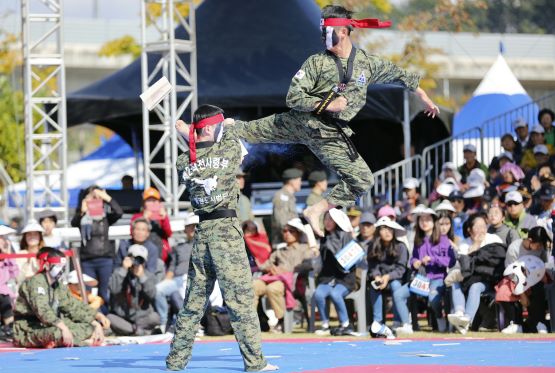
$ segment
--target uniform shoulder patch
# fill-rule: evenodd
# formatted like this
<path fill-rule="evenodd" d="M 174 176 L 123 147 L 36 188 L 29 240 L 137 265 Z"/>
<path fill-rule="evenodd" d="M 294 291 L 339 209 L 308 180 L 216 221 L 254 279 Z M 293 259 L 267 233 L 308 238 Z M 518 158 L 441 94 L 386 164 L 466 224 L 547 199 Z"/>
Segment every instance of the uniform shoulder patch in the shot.
<path fill-rule="evenodd" d="M 37 291 L 37 294 L 42 295 L 46 295 L 46 292 L 44 288 L 39 286 L 36 291 Z"/>
<path fill-rule="evenodd" d="M 280 194 L 280 197 L 281 201 L 289 201 L 289 196 L 288 196 L 284 194 Z"/>
<path fill-rule="evenodd" d="M 365 75 L 363 71 L 358 78 L 357 80 L 357 84 L 360 85 L 365 85 L 367 81 Z"/>
<path fill-rule="evenodd" d="M 305 76 L 306 75 L 304 70 L 301 69 L 295 74 L 294 78 L 295 76 L 295 78 L 300 80 L 304 78 Z"/>

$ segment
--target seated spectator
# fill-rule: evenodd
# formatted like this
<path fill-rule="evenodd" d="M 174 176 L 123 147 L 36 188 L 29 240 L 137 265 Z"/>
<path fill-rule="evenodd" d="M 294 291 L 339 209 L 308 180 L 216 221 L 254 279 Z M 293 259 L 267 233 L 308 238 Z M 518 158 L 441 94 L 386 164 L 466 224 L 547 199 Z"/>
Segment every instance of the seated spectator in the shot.
<path fill-rule="evenodd" d="M 500 302 L 505 312 L 506 327 L 501 331 L 506 334 L 522 333 L 524 331 L 530 333 L 546 333 L 547 331 L 545 316 L 547 310 L 545 305 L 546 299 L 543 281 L 539 281 L 518 299 L 502 299 L 505 301 Z M 506 267 L 510 266 L 524 256 L 534 256 L 539 258 L 543 263 L 547 263 L 547 249 L 551 240 L 543 227 L 537 226 L 530 230 L 527 239 L 519 240 L 515 241 L 508 249 L 504 263 Z M 522 319 L 522 309 L 514 302 L 518 302 L 527 308 L 528 314 L 527 321 L 523 324 Z M 501 300 L 498 293 L 496 300 Z"/>
<path fill-rule="evenodd" d="M 251 268 L 251 272 L 258 272 L 258 267 L 266 262 L 270 256 L 272 250 L 267 233 L 265 232 L 259 232 L 258 225 L 253 221 L 244 221 L 242 225 L 243 234 Z"/>
<path fill-rule="evenodd" d="M 266 313 L 269 319 L 270 332 L 279 333 L 283 331 L 283 319 L 286 309 L 290 309 L 294 307 L 295 303 L 293 293 L 295 285 L 293 282 L 293 272 L 307 272 L 312 269 L 311 259 L 318 254 L 316 247 L 310 249 L 306 241 L 307 239 L 305 229 L 309 229 L 304 226 L 298 217 L 289 221 L 283 229 L 283 240 L 286 245 L 284 248 L 279 248 L 272 252 L 271 257 L 258 268 L 266 274 L 252 281 L 255 295 L 255 307 L 257 307 L 260 297 L 267 296 L 271 310 L 267 308 Z"/>
<path fill-rule="evenodd" d="M 349 319 L 344 298 L 356 288 L 356 266 L 353 266 L 350 270 L 346 272 L 342 269 L 335 256 L 339 251 L 352 241 L 352 228 L 349 220 L 345 213 L 337 209 L 331 209 L 326 213 L 324 218 L 325 236 L 321 241 L 320 250 L 320 255 L 322 262 L 322 268 L 317 279 L 318 284 L 314 296 L 322 322 L 321 329 L 317 330 L 315 334 L 322 335 L 330 334 L 330 330 L 329 319 L 326 306 L 327 297 L 331 299 L 338 314 L 340 325 L 337 329 L 334 329 L 334 335 L 350 335 L 353 331 Z"/>
<path fill-rule="evenodd" d="M 503 179 L 501 184 L 497 186 L 497 194 L 501 195 L 507 191 L 507 188 L 517 185 L 523 180 L 525 176 L 524 173 L 520 167 L 513 163 L 506 163 L 501 167 L 500 172 Z"/>
<path fill-rule="evenodd" d="M 362 213 L 360 221 L 360 234 L 356 238 L 357 241 L 361 246 L 367 252 L 370 244 L 374 236 L 376 228 L 375 223 L 376 225 L 376 217 L 370 212 L 367 211 Z"/>
<path fill-rule="evenodd" d="M 469 215 L 466 212 L 464 198 L 462 192 L 458 191 L 453 191 L 449 196 L 449 200 L 454 208 L 455 210 L 453 217 L 453 227 L 456 238 L 457 236 L 461 241 L 463 238 L 463 225 Z"/>
<path fill-rule="evenodd" d="M 12 339 L 13 335 L 13 321 L 14 321 L 12 305 L 16 298 L 15 287 L 15 281 L 19 271 L 16 261 L 13 259 L 5 258 L 7 259 L 0 259 L 0 317 L 2 324 L 0 331 L 0 339 Z M 12 254 L 12 247 L 6 236 L 15 233 L 15 230 L 3 225 L 0 225 L 0 254 Z"/>
<path fill-rule="evenodd" d="M 496 204 L 494 204 L 489 207 L 487 214 L 487 221 L 489 225 L 487 232 L 490 234 L 494 234 L 498 236 L 505 245 L 507 248 L 515 241 L 520 239 L 517 231 L 513 228 L 511 228 L 504 223 L 504 211 L 502 207 Z"/>
<path fill-rule="evenodd" d="M 72 296 L 73 296 L 80 301 L 82 301 L 82 295 L 80 290 L 78 277 L 77 272 L 73 269 L 68 275 L 66 279 L 68 288 Z M 87 299 L 89 306 L 95 310 L 97 310 L 104 304 L 104 300 L 98 295 L 93 295 L 91 291 L 87 291 Z M 98 281 L 91 277 L 83 273 L 83 279 L 84 285 L 90 287 L 94 288 L 98 285 Z"/>
<path fill-rule="evenodd" d="M 528 125 L 525 120 L 521 118 L 517 118 L 513 123 L 513 127 L 517 135 L 516 138 L 515 159 L 522 159 L 522 155 L 525 149 L 529 147 L 530 140 L 529 131 Z"/>
<path fill-rule="evenodd" d="M 44 229 L 34 220 L 30 220 L 21 232 L 22 236 L 21 237 L 19 254 L 31 254 L 36 255 L 41 248 L 45 247 L 43 236 Z M 20 284 L 27 278 L 34 276 L 39 268 L 38 262 L 35 256 L 31 258 L 19 258 L 15 260 L 19 268 L 18 280 L 18 284 Z"/>
<path fill-rule="evenodd" d="M 465 204 L 467 207 L 467 213 L 470 214 L 482 211 L 483 210 L 483 206 L 485 190 L 485 186 L 483 182 L 476 180 L 478 181 L 473 181 L 468 184 L 468 189 L 463 193 L 463 197 L 465 200 Z"/>
<path fill-rule="evenodd" d="M 464 164 L 457 169 L 461 176 L 461 183 L 468 183 L 467 179 L 473 169 L 480 169 L 484 172 L 484 176 L 488 171 L 487 166 L 479 162 L 476 157 L 476 151 L 477 151 L 475 146 L 471 144 L 466 144 L 463 148 L 463 156 L 465 160 Z"/>
<path fill-rule="evenodd" d="M 460 188 L 461 184 L 462 177 L 454 163 L 447 161 L 449 162 L 444 162 L 442 166 L 442 172 L 439 174 L 438 178 L 438 182 L 443 182 L 448 179 L 451 178 L 455 180 L 457 184 L 455 185 Z"/>
<path fill-rule="evenodd" d="M 502 160 L 502 156 L 506 157 L 508 161 L 517 163 L 518 165 L 520 162 L 520 158 L 521 154 L 518 154 L 517 149 L 517 144 L 514 138 L 511 133 L 505 133 L 501 138 L 501 145 L 503 149 L 502 155 L 498 157 L 499 161 L 499 167 L 503 167 Z"/>
<path fill-rule="evenodd" d="M 146 219 L 151 225 L 150 236 L 147 238 L 159 248 L 160 256 L 164 263 L 167 263 L 171 250 L 168 240 L 168 238 L 172 236 L 172 232 L 169 217 L 161 199 L 160 193 L 157 189 L 150 187 L 143 192 L 143 206 L 141 212 L 133 215 L 131 219 L 131 225 L 137 219 L 142 218 Z"/>
<path fill-rule="evenodd" d="M 544 183 L 548 183 L 555 186 L 555 177 L 553 174 L 549 163 L 544 163 L 539 166 L 531 171 L 527 174 L 524 181 L 524 185 L 533 193 L 538 192 Z"/>
<path fill-rule="evenodd" d="M 430 194 L 429 199 L 430 205 L 434 208 L 440 203 L 444 200 L 448 199 L 451 192 L 455 190 L 459 190 L 459 184 L 452 178 L 448 178 L 439 184 L 438 184 L 434 191 Z"/>
<path fill-rule="evenodd" d="M 80 260 L 83 273 L 84 273 L 98 281 L 98 293 L 103 299 L 105 304 L 102 307 L 102 312 L 107 314 L 107 306 L 109 298 L 109 283 L 113 270 L 113 264 L 115 253 L 114 243 L 109 238 L 109 227 L 119 220 L 123 213 L 122 209 L 118 203 L 108 194 L 97 186 L 93 185 L 80 193 L 78 207 L 74 216 L 71 221 L 71 225 L 80 229 L 81 237 Z"/>
<path fill-rule="evenodd" d="M 441 234 L 439 217 L 432 209 L 427 209 L 417 213 L 416 226 L 416 230 L 413 253 L 410 262 L 410 267 L 417 272 L 424 270 L 426 278 L 430 280 L 428 300 L 429 307 L 431 308 L 435 315 L 439 331 L 445 333 L 447 324 L 442 311 L 442 300 L 445 290 L 444 279 L 447 273 L 447 269 L 454 266 L 455 262 L 455 252 L 449 238 L 446 234 Z M 406 287 L 406 296 L 408 299 L 408 284 Z M 447 223 L 451 222 L 447 217 Z"/>
<path fill-rule="evenodd" d="M 371 326 L 371 331 L 375 334 L 385 336 L 391 335 L 391 331 L 385 324 L 383 313 L 383 291 L 389 289 L 392 294 L 395 308 L 399 316 L 402 327 L 398 328 L 399 332 L 408 333 L 412 333 L 412 329 L 406 299 L 402 290 L 403 280 L 407 268 L 408 258 L 408 248 L 397 239 L 401 236 L 406 235 L 405 229 L 395 222 L 385 217 L 381 217 L 376 224 L 376 229 L 373 242 L 369 250 L 367 258 L 368 264 L 368 278 L 371 283 L 370 292 L 370 303 L 372 304 L 373 316 L 373 322 Z"/>
<path fill-rule="evenodd" d="M 553 123 L 555 120 L 555 113 L 549 109 L 545 108 L 540 110 L 538 114 L 538 121 L 540 125 L 544 128 L 545 134 L 544 132 L 545 143 L 555 147 L 555 132 L 553 129 Z"/>
<path fill-rule="evenodd" d="M 131 238 L 128 240 L 121 240 L 117 253 L 114 259 L 114 265 L 116 268 L 121 266 L 123 261 L 128 255 L 129 248 L 136 244 L 144 247 L 147 251 L 148 255 L 148 259 L 145 266 L 148 271 L 153 274 L 156 274 L 158 269 L 158 259 L 160 256 L 160 248 L 155 245 L 149 238 L 151 234 L 151 225 L 149 221 L 143 218 L 138 218 L 131 223 L 132 228 L 131 233 Z"/>
<path fill-rule="evenodd" d="M 507 226 L 516 230 L 521 238 L 526 238 L 528 232 L 532 227 L 536 226 L 536 219 L 531 215 L 526 212 L 523 203 L 523 197 L 521 193 L 517 191 L 513 191 L 506 194 L 505 201 L 507 212 L 504 222 Z"/>
<path fill-rule="evenodd" d="M 460 276 L 457 281 L 452 281 L 452 298 L 454 313 L 448 315 L 449 323 L 455 327 L 461 334 L 466 334 L 478 310 L 482 293 L 491 288 L 501 279 L 504 268 L 503 261 L 499 259 L 505 256 L 506 248 L 498 236 L 487 233 L 486 217 L 480 213 L 469 216 L 464 225 L 465 240 L 459 247 Z M 448 277 L 452 276 L 454 272 L 450 272 Z"/>
<path fill-rule="evenodd" d="M 112 331 L 118 335 L 134 335 L 139 336 L 152 334 L 153 330 L 160 326 L 160 317 L 155 311 L 153 307 L 156 290 L 156 280 L 153 274 L 144 268 L 148 258 L 148 253 L 146 248 L 137 245 L 130 248 L 128 255 L 123 261 L 121 267 L 116 268 L 110 280 L 110 306 L 111 313 L 107 315 L 111 323 Z"/>
<path fill-rule="evenodd" d="M 156 294 L 155 303 L 157 312 L 160 316 L 162 332 L 165 332 L 168 324 L 168 304 L 167 297 L 171 296 L 174 303 L 174 308 L 181 309 L 183 302 L 187 280 L 195 233 L 196 228 L 199 223 L 199 217 L 192 213 L 187 216 L 184 229 L 186 240 L 175 247 L 171 254 L 169 265 L 164 280 L 156 284 Z M 174 293 L 178 294 L 172 296 Z"/>
<path fill-rule="evenodd" d="M 379 209 L 377 218 L 379 219 L 385 216 L 389 218 L 390 220 L 395 221 L 397 220 L 397 214 L 394 208 L 392 207 L 388 204 L 386 204 Z"/>
<path fill-rule="evenodd" d="M 134 190 L 134 179 L 132 176 L 128 175 L 124 175 L 121 179 L 121 189 L 124 190 Z"/>
<path fill-rule="evenodd" d="M 351 225 L 353 228 L 353 236 L 356 237 L 360 232 L 360 221 L 362 213 L 362 211 L 360 207 L 356 206 L 351 206 L 347 211 L 347 215 L 350 219 Z"/>
<path fill-rule="evenodd" d="M 37 274 L 25 280 L 20 288 L 14 311 L 15 320 L 14 325 L 14 345 L 19 347 L 36 348 L 47 348 L 98 345 L 102 344 L 104 340 L 103 329 L 107 329 L 111 326 L 109 320 L 102 314 L 73 297 L 67 287 L 60 281 L 66 267 L 66 258 L 63 252 L 52 248 L 44 247 L 39 253 L 40 268 Z"/>
<path fill-rule="evenodd" d="M 54 211 L 50 210 L 43 210 L 38 215 L 38 221 L 44 230 L 43 235 L 43 239 L 45 243 L 45 246 L 52 247 L 56 249 L 66 249 L 67 247 L 60 236 L 59 236 L 54 233 L 54 229 L 57 223 L 57 217 Z"/>
<path fill-rule="evenodd" d="M 407 226 L 411 224 L 410 217 L 411 211 L 418 205 L 426 203 L 426 200 L 420 194 L 420 182 L 418 179 L 410 177 L 405 179 L 403 183 L 403 188 L 404 198 L 402 201 L 398 201 L 396 205 L 400 210 L 399 223 L 403 226 Z"/>
<path fill-rule="evenodd" d="M 530 211 L 531 215 L 535 216 L 538 220 L 541 219 L 547 219 L 551 218 L 551 214 L 555 206 L 555 187 L 548 183 L 543 183 L 539 191 L 535 193 L 534 198 L 534 203 Z"/>
<path fill-rule="evenodd" d="M 539 164 L 545 163 L 548 157 L 555 153 L 554 145 L 546 144 L 544 136 L 545 130 L 541 125 L 536 125 L 531 129 L 530 142 L 524 151 L 522 157 L 520 165 L 522 169 L 526 172 L 534 168 Z"/>

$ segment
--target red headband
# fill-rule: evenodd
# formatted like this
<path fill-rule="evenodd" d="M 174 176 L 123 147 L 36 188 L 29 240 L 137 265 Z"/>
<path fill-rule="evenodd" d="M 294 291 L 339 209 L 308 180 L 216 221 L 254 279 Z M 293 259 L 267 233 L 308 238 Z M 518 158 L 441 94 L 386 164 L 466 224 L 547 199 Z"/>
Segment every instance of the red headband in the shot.
<path fill-rule="evenodd" d="M 361 19 L 361 20 L 342 18 L 329 18 L 325 19 L 322 19 L 321 26 L 351 26 L 355 28 L 386 28 L 391 27 L 392 23 L 391 21 L 381 21 L 375 18 Z"/>
<path fill-rule="evenodd" d="M 203 119 L 196 123 L 192 123 L 189 129 L 189 143 L 190 159 L 190 163 L 196 163 L 196 143 L 194 137 L 194 130 L 199 129 L 220 123 L 224 120 L 224 116 L 220 113 L 210 117 Z"/>
<path fill-rule="evenodd" d="M 57 256 L 48 257 L 48 253 L 46 252 L 38 256 L 39 264 L 39 268 L 37 272 L 42 272 L 46 263 L 53 264 L 64 264 L 66 263 L 66 259 L 65 257 Z"/>

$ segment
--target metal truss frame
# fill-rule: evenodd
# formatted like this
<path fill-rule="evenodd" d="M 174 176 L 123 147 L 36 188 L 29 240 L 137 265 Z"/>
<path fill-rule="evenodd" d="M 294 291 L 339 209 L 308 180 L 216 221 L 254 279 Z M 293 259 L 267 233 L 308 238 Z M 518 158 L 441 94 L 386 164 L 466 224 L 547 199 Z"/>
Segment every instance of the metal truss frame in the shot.
<path fill-rule="evenodd" d="M 179 150 L 186 151 L 187 145 L 182 137 L 177 135 L 174 124 L 186 112 L 193 113 L 197 106 L 197 71 L 195 6 L 192 0 L 143 0 L 141 10 L 141 37 L 142 41 L 141 68 L 142 88 L 143 92 L 163 75 L 167 78 L 174 88 L 171 94 L 152 110 L 157 120 L 153 121 L 144 103 L 143 105 L 143 133 L 145 188 L 153 186 L 158 189 L 174 216 L 179 212 L 179 199 L 185 188 L 179 184 L 175 165 Z M 189 39 L 177 39 L 175 35 L 175 27 L 183 27 L 188 35 Z M 189 11 L 187 16 L 183 17 L 178 10 L 177 6 L 189 3 Z M 147 10 L 150 4 L 160 7 L 159 16 L 154 16 Z M 156 56 L 154 64 L 149 65 L 149 59 L 152 55 Z M 154 29 L 155 33 L 147 33 L 147 28 Z M 159 138 L 157 142 L 151 144 L 151 139 Z M 189 59 L 188 67 L 183 61 Z"/>
<path fill-rule="evenodd" d="M 24 72 L 24 102 L 26 169 L 27 190 L 26 195 L 26 219 L 33 218 L 35 213 L 48 208 L 58 212 L 61 216 L 61 224 L 68 224 L 68 197 L 66 173 L 67 161 L 66 90 L 63 39 L 63 0 L 21 0 L 22 26 L 22 41 Z"/>

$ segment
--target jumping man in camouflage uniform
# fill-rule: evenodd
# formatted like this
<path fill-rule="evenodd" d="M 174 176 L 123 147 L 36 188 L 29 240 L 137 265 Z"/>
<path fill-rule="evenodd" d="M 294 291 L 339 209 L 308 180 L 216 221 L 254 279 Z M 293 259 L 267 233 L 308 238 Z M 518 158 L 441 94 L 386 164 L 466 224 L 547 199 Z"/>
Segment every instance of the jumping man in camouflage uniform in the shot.
<path fill-rule="evenodd" d="M 338 173 L 340 180 L 325 199 L 306 209 L 304 213 L 317 234 L 322 235 L 318 222 L 320 216 L 332 206 L 352 206 L 356 199 L 373 185 L 373 175 L 366 163 L 358 154 L 349 138 L 353 132 L 347 124 L 359 111 L 365 105 L 367 86 L 374 83 L 398 83 L 414 91 L 426 106 L 425 112 L 432 117 L 439 113 L 439 109 L 418 86 L 420 78 L 417 74 L 407 72 L 390 62 L 379 57 L 371 55 L 353 46 L 350 39 L 350 33 L 353 27 L 374 28 L 389 27 L 390 23 L 383 23 L 376 20 L 351 20 L 351 12 L 340 6 L 326 6 L 322 12 L 322 31 L 327 50 L 311 56 L 305 62 L 293 78 L 285 101 L 291 111 L 248 122 L 236 121 L 239 136 L 251 143 L 300 143 L 305 145 L 327 166 Z M 242 130 L 247 127 L 251 127 L 246 131 Z"/>
<path fill-rule="evenodd" d="M 259 321 L 253 305 L 254 294 L 252 286 L 250 269 L 239 222 L 236 216 L 239 189 L 236 179 L 236 171 L 242 160 L 241 146 L 233 126 L 228 126 L 221 137 L 220 141 L 216 141 L 223 130 L 223 111 L 215 106 L 205 105 L 198 108 L 194 115 L 195 123 L 189 127 L 180 120 L 176 125 L 178 132 L 189 135 L 189 151 L 180 155 L 177 161 L 177 168 L 180 180 L 184 182 L 190 194 L 190 200 L 195 213 L 200 219 L 194 243 L 183 309 L 179 313 L 176 324 L 176 331 L 166 363 L 168 370 L 183 370 L 190 358 L 195 335 L 201 318 L 205 311 L 209 296 L 217 279 L 229 310 L 231 323 L 243 358 L 245 371 L 270 371 L 278 368 L 267 363 L 262 354 Z M 198 146 L 195 141 L 195 128 L 197 136 Z"/>
<path fill-rule="evenodd" d="M 14 344 L 21 347 L 38 348 L 44 348 L 98 345 L 104 341 L 103 327 L 107 329 L 111 324 L 104 315 L 73 297 L 67 287 L 58 281 L 63 274 L 65 266 L 65 257 L 62 252 L 45 246 L 38 254 L 40 265 L 39 273 L 30 278 L 26 279 L 20 287 L 14 313 L 15 318 L 14 327 Z"/>

